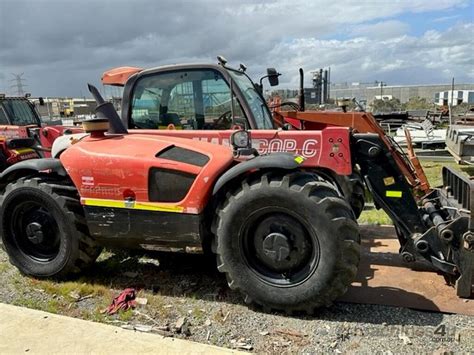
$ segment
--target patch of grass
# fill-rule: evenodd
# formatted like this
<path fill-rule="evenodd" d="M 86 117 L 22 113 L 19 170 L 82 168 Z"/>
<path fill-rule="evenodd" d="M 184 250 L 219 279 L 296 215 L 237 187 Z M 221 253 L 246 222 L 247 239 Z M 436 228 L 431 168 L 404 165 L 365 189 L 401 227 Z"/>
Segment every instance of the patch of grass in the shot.
<path fill-rule="evenodd" d="M 442 185 L 442 167 L 444 166 L 452 168 L 459 171 L 463 172 L 463 167 L 454 162 L 439 162 L 423 161 L 421 163 L 430 184 L 434 187 Z"/>
<path fill-rule="evenodd" d="M 126 322 L 130 321 L 133 317 L 134 316 L 133 311 L 134 310 L 130 309 L 126 311 L 120 311 L 118 314 L 119 321 L 120 320 Z"/>
<path fill-rule="evenodd" d="M 381 209 L 377 211 L 375 208 L 368 210 L 364 210 L 358 220 L 359 225 L 360 224 L 383 225 L 392 225 L 393 223 L 389 216 Z"/>
<path fill-rule="evenodd" d="M 53 299 L 45 300 L 38 297 L 35 297 L 30 294 L 25 293 L 12 302 L 13 304 L 18 306 L 45 311 L 50 313 L 59 314 L 64 312 L 66 305 L 58 299 Z"/>
<path fill-rule="evenodd" d="M 194 318 L 198 321 L 203 321 L 206 315 L 205 311 L 204 310 L 197 307 L 196 307 L 192 310 L 192 314 Z"/>
<path fill-rule="evenodd" d="M 61 311 L 63 307 L 63 305 L 59 300 L 55 299 L 50 299 L 46 304 L 45 308 L 44 310 L 50 313 L 52 313 L 56 314 L 61 313 Z"/>
<path fill-rule="evenodd" d="M 10 278 L 11 283 L 14 288 L 19 291 L 23 291 L 24 290 L 27 278 L 19 273 L 19 272 L 15 270 L 15 271 L 11 277 Z"/>
<path fill-rule="evenodd" d="M 69 301 L 74 301 L 78 299 L 74 296 L 84 297 L 90 295 L 97 297 L 109 296 L 110 292 L 105 286 L 101 285 L 87 283 L 79 281 L 57 282 L 52 281 L 48 280 L 36 280 L 36 287 L 40 288 L 50 295 L 56 295 L 61 296 L 65 299 Z"/>
<path fill-rule="evenodd" d="M 160 318 L 165 318 L 170 316 L 172 308 L 165 307 L 166 305 L 165 301 L 163 300 L 162 296 L 158 295 L 144 295 L 148 300 L 148 305 L 156 314 L 160 316 Z"/>
<path fill-rule="evenodd" d="M 13 303 L 14 305 L 19 306 L 35 309 L 43 310 L 44 306 L 44 303 L 40 300 L 36 298 L 28 297 L 27 295 L 23 295 L 14 300 Z"/>
<path fill-rule="evenodd" d="M 6 271 L 10 268 L 10 264 L 5 262 L 0 262 L 0 273 L 2 273 Z"/>

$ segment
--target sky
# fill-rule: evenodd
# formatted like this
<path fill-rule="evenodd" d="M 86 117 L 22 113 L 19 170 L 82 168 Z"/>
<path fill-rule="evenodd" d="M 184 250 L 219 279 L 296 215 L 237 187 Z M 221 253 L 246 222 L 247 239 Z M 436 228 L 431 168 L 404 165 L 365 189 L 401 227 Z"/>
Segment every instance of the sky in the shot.
<path fill-rule="evenodd" d="M 0 92 L 12 93 L 12 73 L 23 73 L 27 90 L 34 96 L 88 96 L 86 83 L 100 84 L 100 75 L 107 69 L 123 65 L 148 68 L 167 64 L 191 62 L 214 63 L 217 55 L 223 55 L 234 67 L 244 62 L 250 75 L 255 79 L 264 74 L 266 67 L 276 67 L 281 74 L 279 88 L 296 88 L 298 84 L 298 68 L 302 67 L 306 72 L 306 86 L 311 86 L 309 71 L 321 68 L 331 67 L 331 82 L 366 82 L 383 81 L 389 85 L 449 83 L 454 76 L 456 83 L 474 83 L 474 0 L 339 0 L 335 1 L 307 0 L 197 0 L 193 1 L 163 0 L 0 0 Z"/>

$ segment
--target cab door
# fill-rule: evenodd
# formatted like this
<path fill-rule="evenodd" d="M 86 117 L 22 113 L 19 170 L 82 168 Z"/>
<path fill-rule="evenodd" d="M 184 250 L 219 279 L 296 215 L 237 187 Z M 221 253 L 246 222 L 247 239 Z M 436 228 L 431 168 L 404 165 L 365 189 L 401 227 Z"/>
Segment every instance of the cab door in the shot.
<path fill-rule="evenodd" d="M 226 130 L 231 129 L 233 124 L 232 111 L 234 115 L 234 122 L 241 122 L 247 126 L 247 119 L 244 114 L 237 99 L 231 95 L 231 91 L 227 82 L 219 71 L 210 69 L 186 69 L 167 72 L 158 72 L 139 78 L 136 83 L 131 96 L 131 105 L 130 128 L 141 129 L 198 130 Z"/>

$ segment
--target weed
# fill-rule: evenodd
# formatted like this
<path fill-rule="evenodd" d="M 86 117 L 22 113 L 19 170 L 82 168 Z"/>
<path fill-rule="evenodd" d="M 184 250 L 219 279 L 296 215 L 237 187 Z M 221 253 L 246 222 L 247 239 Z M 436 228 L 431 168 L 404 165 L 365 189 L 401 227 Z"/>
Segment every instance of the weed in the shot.
<path fill-rule="evenodd" d="M 133 317 L 133 311 L 134 310 L 130 309 L 126 311 L 120 311 L 118 314 L 118 318 L 122 321 L 126 322 L 130 321 Z"/>

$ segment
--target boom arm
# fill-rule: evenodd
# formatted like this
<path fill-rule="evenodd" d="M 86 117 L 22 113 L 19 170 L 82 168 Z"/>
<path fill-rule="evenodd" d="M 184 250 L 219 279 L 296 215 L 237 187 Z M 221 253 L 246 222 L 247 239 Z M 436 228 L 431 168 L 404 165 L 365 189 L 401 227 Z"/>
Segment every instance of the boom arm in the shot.
<path fill-rule="evenodd" d="M 361 112 L 349 112 L 351 113 L 337 112 L 301 111 L 277 111 L 273 114 L 280 119 L 290 118 L 301 121 L 303 126 L 310 129 L 311 122 L 321 125 L 349 127 L 353 128 L 355 133 L 373 133 L 378 135 L 397 165 L 400 170 L 405 177 L 412 188 L 425 194 L 430 191 L 430 186 L 423 170 L 418 160 L 414 154 L 407 159 L 397 148 L 393 140 L 387 136 L 371 113 Z"/>

